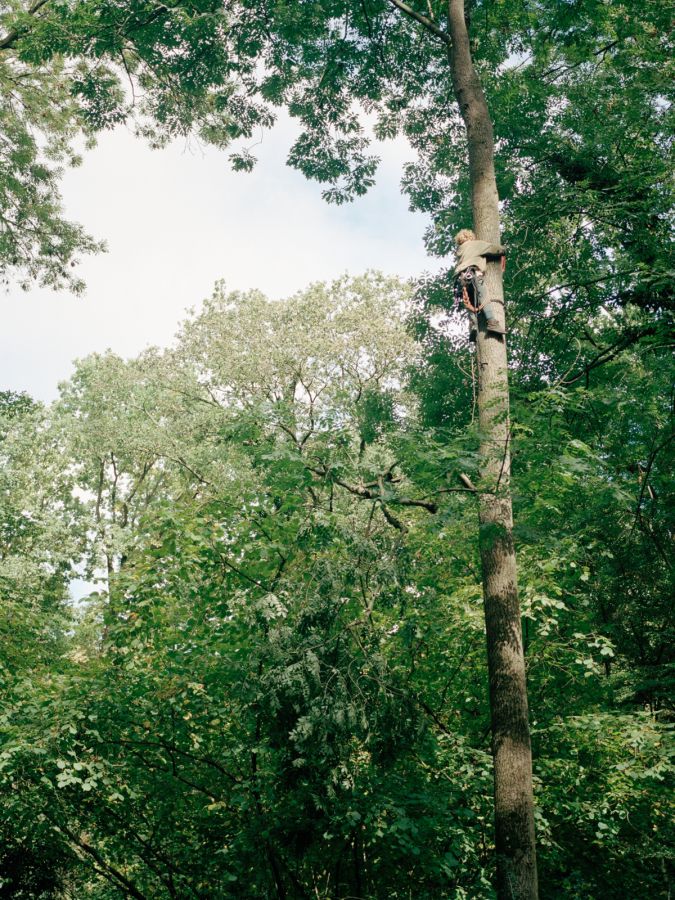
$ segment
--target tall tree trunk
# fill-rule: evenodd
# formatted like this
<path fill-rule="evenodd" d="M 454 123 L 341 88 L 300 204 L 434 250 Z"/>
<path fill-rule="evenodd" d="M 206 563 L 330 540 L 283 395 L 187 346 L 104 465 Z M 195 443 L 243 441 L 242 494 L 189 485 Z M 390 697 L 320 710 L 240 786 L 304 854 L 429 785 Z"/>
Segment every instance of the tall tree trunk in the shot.
<path fill-rule="evenodd" d="M 486 627 L 494 767 L 495 820 L 498 890 L 499 900 L 535 900 L 538 895 L 534 825 L 531 751 L 525 670 L 512 523 L 512 506 L 510 493 L 509 402 L 506 339 L 487 333 L 483 322 L 477 339 L 481 474 L 481 491 L 479 503 L 479 534 Z M 494 143 L 492 123 L 484 94 L 472 61 L 463 0 L 449 0 L 450 63 L 454 90 L 467 131 L 474 229 L 478 239 L 500 243 L 500 228 L 498 198 L 494 164 Z M 501 266 L 490 262 L 486 276 L 486 285 L 503 325 L 504 310 Z"/>

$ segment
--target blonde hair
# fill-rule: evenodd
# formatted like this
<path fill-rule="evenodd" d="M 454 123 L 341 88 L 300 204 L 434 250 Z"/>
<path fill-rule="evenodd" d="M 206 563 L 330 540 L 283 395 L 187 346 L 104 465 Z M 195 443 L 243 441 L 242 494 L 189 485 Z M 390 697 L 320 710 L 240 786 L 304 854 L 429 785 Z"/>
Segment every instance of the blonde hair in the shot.
<path fill-rule="evenodd" d="M 476 240 L 476 236 L 472 229 L 462 229 L 456 234 L 455 241 L 458 246 L 464 243 L 464 242 Z"/>

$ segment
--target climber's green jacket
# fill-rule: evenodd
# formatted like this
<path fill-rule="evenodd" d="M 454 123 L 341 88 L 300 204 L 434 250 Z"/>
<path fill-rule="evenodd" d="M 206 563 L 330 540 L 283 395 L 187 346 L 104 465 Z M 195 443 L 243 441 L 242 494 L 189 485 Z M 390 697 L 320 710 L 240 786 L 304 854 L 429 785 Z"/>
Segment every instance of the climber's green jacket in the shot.
<path fill-rule="evenodd" d="M 505 252 L 504 248 L 499 245 L 479 240 L 469 240 L 459 245 L 456 250 L 457 258 L 457 262 L 454 270 L 456 275 L 468 268 L 473 266 L 485 273 L 487 266 L 486 256 L 503 256 Z"/>

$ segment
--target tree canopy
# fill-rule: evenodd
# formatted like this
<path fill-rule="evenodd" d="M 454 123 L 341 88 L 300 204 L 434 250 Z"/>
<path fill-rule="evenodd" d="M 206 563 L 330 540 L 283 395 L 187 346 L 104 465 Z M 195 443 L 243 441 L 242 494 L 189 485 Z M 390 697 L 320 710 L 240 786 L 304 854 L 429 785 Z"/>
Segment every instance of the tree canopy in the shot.
<path fill-rule="evenodd" d="M 238 141 L 230 157 L 235 168 L 250 169 L 256 160 L 245 141 L 274 122 L 277 109 L 284 106 L 302 127 L 287 162 L 325 185 L 325 199 L 344 203 L 372 185 L 378 160 L 369 149 L 371 131 L 359 111 L 369 114 L 373 134 L 383 140 L 404 133 L 418 156 L 404 172 L 403 185 L 413 207 L 432 216 L 426 239 L 431 253 L 447 254 L 454 229 L 468 221 L 465 137 L 453 95 L 447 59 L 447 8 L 442 2 L 404 4 L 398 0 L 323 0 L 154 3 L 45 2 L 6 5 L 2 19 L 5 33 L 0 43 L 6 128 L 2 168 L 7 214 L 3 227 L 2 265 L 56 285 L 72 279 L 67 264 L 94 245 L 59 215 L 57 171 L 48 160 L 66 161 L 77 130 L 93 137 L 97 131 L 129 120 L 154 146 L 188 133 L 221 147 Z M 667 7 L 657 2 L 476 2 L 467 5 L 474 58 L 487 91 L 497 139 L 498 178 L 509 244 L 519 260 L 519 278 L 512 285 L 530 313 L 547 309 L 553 296 L 564 318 L 604 303 L 622 307 L 629 303 L 651 311 L 673 307 L 668 282 L 672 221 L 672 48 Z"/>

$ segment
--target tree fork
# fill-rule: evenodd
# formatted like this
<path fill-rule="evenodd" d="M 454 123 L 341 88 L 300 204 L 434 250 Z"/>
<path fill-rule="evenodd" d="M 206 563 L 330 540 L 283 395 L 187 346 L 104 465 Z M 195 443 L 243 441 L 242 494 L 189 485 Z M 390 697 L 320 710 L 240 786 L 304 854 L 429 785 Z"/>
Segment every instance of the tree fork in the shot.
<path fill-rule="evenodd" d="M 508 375 L 505 339 L 487 333 L 482 322 L 476 343 L 479 367 L 478 396 L 483 490 L 479 499 L 479 533 L 487 643 L 494 770 L 495 825 L 497 864 L 497 889 L 500 900 L 534 900 L 538 897 L 531 754 L 526 681 L 515 555 L 512 532 L 512 506 L 510 492 L 510 440 Z M 500 220 L 494 162 L 494 140 L 492 123 L 482 87 L 472 61 L 463 0 L 448 0 L 450 45 L 448 51 L 454 92 L 466 127 L 474 228 L 478 239 L 500 243 Z M 485 283 L 503 326 L 504 322 L 503 284 L 500 265 L 489 262 Z"/>

